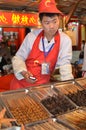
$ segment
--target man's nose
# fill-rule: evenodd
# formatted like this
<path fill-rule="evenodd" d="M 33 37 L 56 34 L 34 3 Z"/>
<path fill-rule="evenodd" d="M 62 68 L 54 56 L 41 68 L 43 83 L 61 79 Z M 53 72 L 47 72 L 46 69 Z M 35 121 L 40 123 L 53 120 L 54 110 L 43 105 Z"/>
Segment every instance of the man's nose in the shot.
<path fill-rule="evenodd" d="M 52 23 L 50 23 L 49 27 L 52 28 L 54 27 L 54 24 Z"/>

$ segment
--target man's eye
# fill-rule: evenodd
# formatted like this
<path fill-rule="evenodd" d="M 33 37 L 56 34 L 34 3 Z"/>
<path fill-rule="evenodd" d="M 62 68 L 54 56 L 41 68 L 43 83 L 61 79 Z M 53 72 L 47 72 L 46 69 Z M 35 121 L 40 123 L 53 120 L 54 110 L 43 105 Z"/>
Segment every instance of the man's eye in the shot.
<path fill-rule="evenodd" d="M 49 22 L 45 22 L 45 24 L 49 24 Z"/>
<path fill-rule="evenodd" d="M 57 23 L 57 21 L 54 21 L 54 23 Z"/>

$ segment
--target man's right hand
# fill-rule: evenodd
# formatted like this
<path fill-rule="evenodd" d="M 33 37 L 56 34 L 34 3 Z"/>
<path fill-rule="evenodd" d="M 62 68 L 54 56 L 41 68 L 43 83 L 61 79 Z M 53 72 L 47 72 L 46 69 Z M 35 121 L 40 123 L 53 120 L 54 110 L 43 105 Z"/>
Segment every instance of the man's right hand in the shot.
<path fill-rule="evenodd" d="M 25 78 L 27 82 L 34 83 L 36 80 L 32 73 L 29 71 L 22 71 L 21 73 L 24 78 Z M 31 77 L 32 77 L 32 78 L 31 79 Z"/>

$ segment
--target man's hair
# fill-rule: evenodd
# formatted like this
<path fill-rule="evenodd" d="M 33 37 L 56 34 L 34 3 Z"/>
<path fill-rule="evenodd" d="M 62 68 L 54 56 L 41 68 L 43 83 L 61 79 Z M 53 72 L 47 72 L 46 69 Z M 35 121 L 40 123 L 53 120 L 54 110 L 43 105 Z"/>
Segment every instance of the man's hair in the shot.
<path fill-rule="evenodd" d="M 40 21 L 42 21 L 44 15 L 45 16 L 52 17 L 56 15 L 59 16 L 59 14 L 57 13 L 40 13 L 39 16 Z"/>

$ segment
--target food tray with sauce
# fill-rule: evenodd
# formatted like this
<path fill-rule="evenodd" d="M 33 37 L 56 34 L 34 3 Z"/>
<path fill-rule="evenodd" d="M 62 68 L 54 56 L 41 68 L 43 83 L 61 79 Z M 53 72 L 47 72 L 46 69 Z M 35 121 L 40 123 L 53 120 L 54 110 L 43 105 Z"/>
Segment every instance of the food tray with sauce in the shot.
<path fill-rule="evenodd" d="M 57 85 L 59 84 L 55 84 L 55 88 L 57 89 L 64 94 L 72 101 L 79 107 L 83 107 L 81 106 L 85 107 L 86 105 L 86 89 L 85 89 L 78 84 L 74 81 L 72 82 L 68 82 L 67 84 L 67 82 L 63 84 Z"/>
<path fill-rule="evenodd" d="M 40 122 L 43 120 L 47 119 L 52 116 L 50 114 L 41 104 L 39 104 L 41 103 L 36 100 L 31 92 L 29 94 L 29 90 L 25 90 L 23 91 L 16 91 L 5 93 L 3 93 L 0 97 L 4 106 L 6 107 L 10 117 L 13 118 L 15 118 L 17 120 L 16 123 L 18 125 L 22 124 L 26 125 Z"/>
<path fill-rule="evenodd" d="M 36 87 L 31 89 L 31 91 L 36 97 L 45 108 L 52 114 L 53 114 L 53 116 L 55 115 L 62 114 L 68 111 L 70 111 L 74 109 L 76 109 L 76 105 L 71 101 L 63 94 L 60 92 L 55 90 L 53 85 L 46 85 L 44 86 Z"/>
<path fill-rule="evenodd" d="M 64 122 L 72 127 L 77 130 L 86 130 L 86 108 L 82 107 L 84 108 L 80 108 L 78 109 L 65 114 L 61 115 L 57 117 L 59 121 L 60 120 Z"/>

